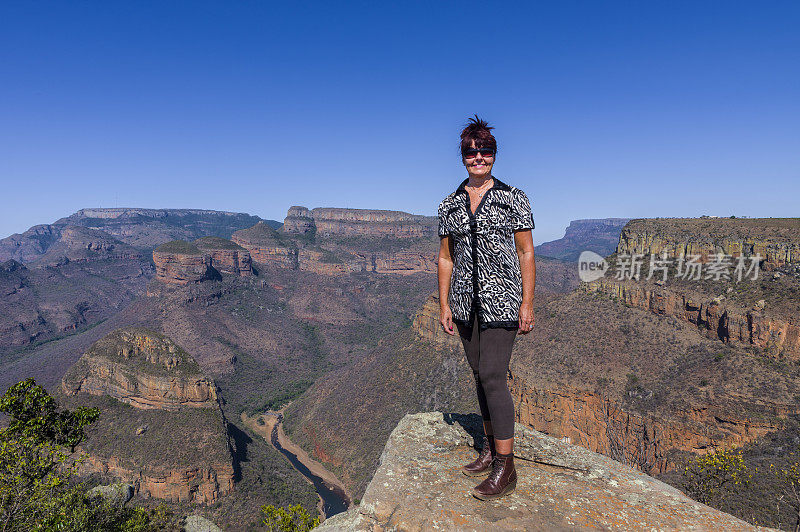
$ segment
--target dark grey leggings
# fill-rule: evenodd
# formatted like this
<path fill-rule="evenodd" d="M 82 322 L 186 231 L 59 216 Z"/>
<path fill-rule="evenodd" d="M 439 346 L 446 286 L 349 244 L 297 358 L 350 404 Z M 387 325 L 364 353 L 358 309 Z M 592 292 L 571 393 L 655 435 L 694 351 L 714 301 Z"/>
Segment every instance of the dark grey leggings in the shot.
<path fill-rule="evenodd" d="M 485 421 L 491 421 L 495 439 L 508 439 L 514 437 L 514 423 L 515 413 L 513 401 L 507 385 L 507 374 L 514 341 L 517 333 L 517 329 L 496 328 L 478 329 L 477 312 L 472 328 L 456 323 L 464 347 L 467 358 L 473 372 L 481 414 Z"/>

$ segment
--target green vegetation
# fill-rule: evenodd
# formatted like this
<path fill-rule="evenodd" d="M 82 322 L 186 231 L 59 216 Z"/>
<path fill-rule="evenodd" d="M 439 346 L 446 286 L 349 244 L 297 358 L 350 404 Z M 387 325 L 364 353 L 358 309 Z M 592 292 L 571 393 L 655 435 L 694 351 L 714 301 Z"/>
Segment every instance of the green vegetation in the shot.
<path fill-rule="evenodd" d="M 81 407 L 73 411 L 59 409 L 54 399 L 31 378 L 9 387 L 0 400 L 0 410 L 10 417 L 9 426 L 0 432 L 0 526 L 3 531 L 112 531 L 138 532 L 177 529 L 171 515 L 161 508 L 149 512 L 143 509 L 114 506 L 102 497 L 88 497 L 84 485 L 74 481 L 74 475 L 80 459 L 71 457 L 75 447 L 85 438 L 84 429 L 98 418 L 99 412 L 95 409 Z"/>
<path fill-rule="evenodd" d="M 729 491 L 735 490 L 739 487 L 747 486 L 752 478 L 752 473 L 746 466 L 741 452 L 735 453 L 724 450 L 698 457 L 685 463 L 682 473 L 683 477 L 683 489 L 698 501 L 709 504 Z"/>
<path fill-rule="evenodd" d="M 291 506 L 287 509 L 281 508 L 276 508 L 271 505 L 266 505 L 262 507 L 262 524 L 271 532 L 306 532 L 318 526 L 320 521 L 318 517 L 312 519 L 307 511 L 300 504 Z"/>
<path fill-rule="evenodd" d="M 244 248 L 232 241 L 227 239 L 213 236 L 208 236 L 197 239 L 193 243 L 198 249 L 206 249 L 213 250 L 217 249 L 234 250 L 244 250 Z"/>
<path fill-rule="evenodd" d="M 192 243 L 180 240 L 175 240 L 162 244 L 155 249 L 155 252 L 164 253 L 169 253 L 189 255 L 197 255 L 201 253 L 199 248 Z"/>

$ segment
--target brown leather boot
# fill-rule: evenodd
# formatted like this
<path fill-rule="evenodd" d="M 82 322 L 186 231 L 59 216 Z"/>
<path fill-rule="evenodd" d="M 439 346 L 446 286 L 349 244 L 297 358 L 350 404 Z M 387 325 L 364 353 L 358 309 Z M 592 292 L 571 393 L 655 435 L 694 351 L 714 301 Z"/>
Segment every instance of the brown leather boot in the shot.
<path fill-rule="evenodd" d="M 483 440 L 483 446 L 477 458 L 472 462 L 462 467 L 462 473 L 468 476 L 474 477 L 486 475 L 490 472 L 490 467 L 492 459 L 495 454 L 494 447 L 494 437 L 484 435 Z"/>
<path fill-rule="evenodd" d="M 499 498 L 511 493 L 515 489 L 517 481 L 517 476 L 513 460 L 513 453 L 506 456 L 504 455 L 496 454 L 492 462 L 492 471 L 486 479 L 473 489 L 472 495 L 482 500 L 490 500 Z"/>

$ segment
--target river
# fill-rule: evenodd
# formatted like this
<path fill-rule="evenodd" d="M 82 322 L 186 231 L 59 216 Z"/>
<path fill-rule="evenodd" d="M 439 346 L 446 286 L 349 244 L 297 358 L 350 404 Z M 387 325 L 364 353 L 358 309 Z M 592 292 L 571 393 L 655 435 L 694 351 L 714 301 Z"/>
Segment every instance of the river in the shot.
<path fill-rule="evenodd" d="M 255 417 L 251 418 L 242 413 L 242 420 L 252 429 L 267 440 L 288 459 L 292 466 L 312 483 L 320 499 L 318 510 L 327 518 L 347 510 L 351 503 L 351 498 L 343 485 L 333 474 L 307 455 L 301 448 L 289 440 L 282 429 L 282 412 L 269 412 L 261 416 L 265 421 L 264 425 L 259 425 Z"/>

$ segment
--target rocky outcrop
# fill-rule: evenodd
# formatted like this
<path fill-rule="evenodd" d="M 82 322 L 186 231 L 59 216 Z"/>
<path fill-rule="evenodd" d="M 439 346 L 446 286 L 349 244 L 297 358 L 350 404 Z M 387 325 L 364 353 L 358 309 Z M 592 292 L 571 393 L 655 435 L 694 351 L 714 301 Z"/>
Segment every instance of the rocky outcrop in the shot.
<path fill-rule="evenodd" d="M 380 273 L 397 273 L 401 274 L 423 272 L 436 273 L 437 269 L 437 265 L 436 256 L 434 252 L 428 254 L 414 251 L 400 251 L 395 253 L 375 253 L 372 258 L 372 262 L 374 265 L 374 271 Z"/>
<path fill-rule="evenodd" d="M 156 268 L 156 278 L 162 282 L 182 285 L 204 281 L 213 278 L 211 267 L 211 254 L 203 253 L 196 245 L 182 241 L 172 241 L 158 247 L 153 253 L 153 258 Z"/>
<path fill-rule="evenodd" d="M 251 258 L 250 254 L 246 249 L 232 241 L 218 237 L 203 237 L 194 241 L 195 246 L 201 251 L 211 255 L 211 266 L 219 272 L 222 273 L 244 276 L 252 276 Z"/>
<path fill-rule="evenodd" d="M 715 338 L 723 341 L 756 346 L 775 356 L 786 356 L 794 360 L 800 360 L 800 324 L 795 317 L 783 318 L 769 315 L 761 308 L 748 309 L 738 308 L 724 300 L 717 298 L 704 300 L 676 292 L 667 287 L 648 287 L 632 281 L 614 281 L 603 279 L 582 284 L 583 290 L 605 293 L 617 298 L 624 304 L 653 312 L 662 315 L 673 316 L 683 321 L 695 324 L 701 333 L 710 338 Z"/>
<path fill-rule="evenodd" d="M 478 417 L 427 412 L 406 415 L 392 432 L 381 455 L 379 465 L 359 505 L 326 520 L 317 530 L 375 531 L 380 530 L 603 530 L 633 531 L 646 530 L 759 530 L 742 520 L 692 500 L 675 488 L 607 457 L 543 434 L 520 424 L 515 425 L 515 463 L 518 473 L 517 488 L 497 505 L 479 500 L 469 495 L 477 480 L 462 475 L 459 468 L 476 456 L 473 446 L 481 431 Z"/>
<path fill-rule="evenodd" d="M 617 245 L 622 228 L 630 220 L 626 218 L 606 218 L 604 219 L 584 219 L 571 221 L 562 238 L 540 244 L 535 247 L 535 253 L 540 256 L 550 257 L 562 260 L 576 262 L 582 251 L 589 250 L 604 256 L 611 254 Z"/>
<path fill-rule="evenodd" d="M 222 462 L 204 465 L 172 468 L 166 467 L 139 467 L 127 465 L 114 457 L 102 458 L 89 453 L 78 466 L 77 471 L 78 475 L 99 474 L 119 479 L 132 485 L 136 495 L 146 498 L 155 498 L 175 502 L 210 504 L 218 501 L 220 497 L 232 491 L 234 487 L 234 472 L 230 463 Z"/>
<path fill-rule="evenodd" d="M 433 293 L 426 301 L 416 314 L 413 320 L 412 326 L 415 332 L 417 337 L 441 346 L 461 347 L 462 343 L 456 329 L 456 335 L 451 335 L 445 332 L 439 322 L 439 297 L 438 293 Z"/>
<path fill-rule="evenodd" d="M 248 251 L 253 261 L 262 264 L 271 264 L 290 269 L 298 269 L 298 248 L 296 243 L 262 221 L 252 227 L 235 232 L 232 236 L 231 240 Z"/>
<path fill-rule="evenodd" d="M 313 218 L 308 208 L 300 206 L 291 206 L 288 211 L 282 229 L 283 232 L 287 233 L 304 235 L 307 234 L 314 234 L 316 231 L 316 226 Z"/>
<path fill-rule="evenodd" d="M 289 225 L 284 227 L 284 232 L 277 231 L 262 222 L 248 229 L 236 232 L 232 237 L 233 242 L 246 249 L 255 263 L 275 265 L 282 268 L 295 269 L 328 275 L 333 275 L 351 272 L 369 272 L 407 274 L 421 272 L 432 273 L 436 271 L 435 249 L 428 253 L 408 249 L 389 252 L 370 252 L 360 249 L 357 245 L 343 246 L 330 241 L 320 244 L 312 244 L 299 236 L 311 232 L 299 227 L 300 221 L 309 211 L 302 207 L 292 207 L 289 214 L 296 219 Z M 362 227 L 367 232 L 362 234 L 369 235 L 369 228 Z"/>
<path fill-rule="evenodd" d="M 125 328 L 113 332 L 91 346 L 78 362 L 68 370 L 61 383 L 64 403 L 98 407 L 101 417 L 89 427 L 86 440 L 80 449 L 85 456 L 77 471 L 82 474 L 96 473 L 131 483 L 137 495 L 179 502 L 211 503 L 234 488 L 234 472 L 226 421 L 219 405 L 216 386 L 212 380 L 204 376 L 194 359 L 165 335 L 140 328 Z"/>
<path fill-rule="evenodd" d="M 761 254 L 762 268 L 767 270 L 800 263 L 800 218 L 658 218 L 632 220 L 622 229 L 616 251 L 627 254 L 641 253 L 646 255 L 666 253 L 668 257 L 696 254 L 701 256 L 701 262 L 708 262 L 714 254 L 721 253 L 733 256 Z"/>
<path fill-rule="evenodd" d="M 62 391 L 68 395 L 75 395 L 82 392 L 97 396 L 106 395 L 138 408 L 176 410 L 183 407 L 212 408 L 217 406 L 217 395 L 214 383 L 203 375 L 195 361 L 184 351 L 168 338 L 158 333 L 138 328 L 119 329 L 95 343 L 67 373 L 62 380 Z"/>
<path fill-rule="evenodd" d="M 191 243 L 183 241 L 172 241 L 158 247 L 153 253 L 153 259 L 156 266 L 156 278 L 165 283 L 183 285 L 218 278 L 220 274 L 228 274 L 240 276 L 252 276 L 252 260 L 249 251 L 233 241 L 217 237 L 203 237 Z"/>
<path fill-rule="evenodd" d="M 436 233 L 437 218 L 411 214 L 400 211 L 336 208 L 315 208 L 311 210 L 300 206 L 294 206 L 289 209 L 282 229 L 284 233 L 297 234 L 314 233 L 327 236 L 357 236 L 361 235 L 407 237 L 418 237 L 431 236 Z"/>

